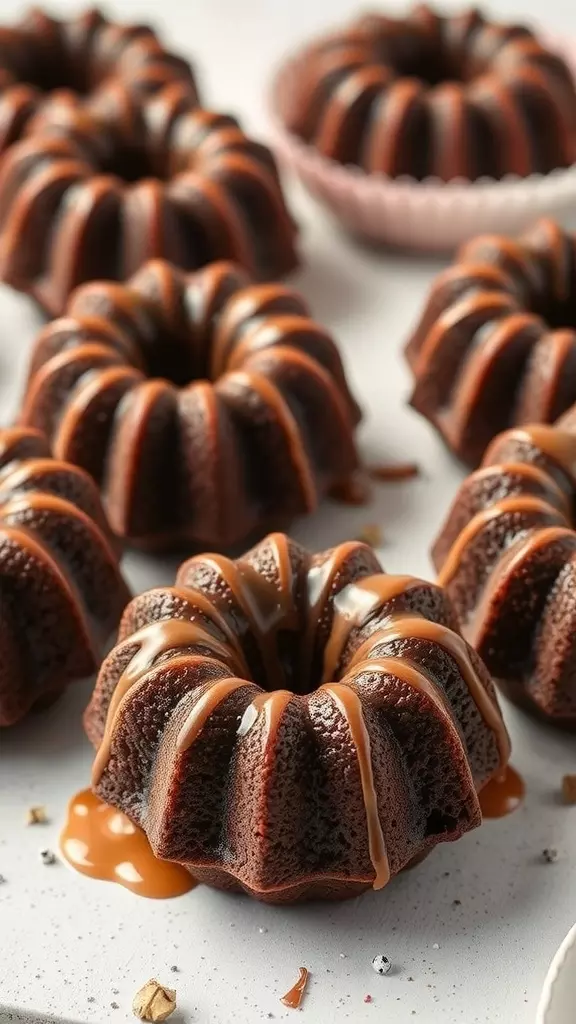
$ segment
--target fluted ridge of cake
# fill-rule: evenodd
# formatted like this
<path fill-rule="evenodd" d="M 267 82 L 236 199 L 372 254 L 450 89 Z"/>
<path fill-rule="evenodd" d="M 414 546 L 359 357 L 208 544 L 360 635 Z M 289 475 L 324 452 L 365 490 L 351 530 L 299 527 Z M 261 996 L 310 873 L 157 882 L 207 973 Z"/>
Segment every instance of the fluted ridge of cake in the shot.
<path fill-rule="evenodd" d="M 45 438 L 34 430 L 14 428 L 0 431 L 0 636 L 2 644 L 2 670 L 0 674 L 0 726 L 11 725 L 23 717 L 33 706 L 47 704 L 57 697 L 70 683 L 92 675 L 99 666 L 130 595 L 119 571 L 114 543 L 93 482 L 82 470 L 51 457 Z"/>
<path fill-rule="evenodd" d="M 453 604 L 464 636 L 483 658 L 504 692 L 548 721 L 572 729 L 576 729 L 576 647 L 574 643 L 576 616 L 576 534 L 573 529 L 576 491 L 576 439 L 574 411 L 554 426 L 539 424 L 516 428 L 500 434 L 489 447 L 480 469 L 470 475 L 462 485 L 432 552 L 440 580 Z"/>
<path fill-rule="evenodd" d="M 282 284 L 254 284 L 242 267 L 221 261 L 187 275 L 163 261 L 151 261 L 126 284 L 93 281 L 72 294 L 65 316 L 42 329 L 34 349 L 21 421 L 44 431 L 58 455 L 86 468 L 100 485 L 113 529 L 122 537 L 155 545 L 185 541 L 222 548 L 314 508 L 330 487 L 352 475 L 358 463 L 353 434 L 360 413 L 349 391 L 338 351 L 329 333 L 312 319 L 302 297 Z"/>
<path fill-rule="evenodd" d="M 502 430 L 515 425 L 553 422 L 576 402 L 576 237 L 551 220 L 543 218 L 517 240 L 501 236 L 481 236 L 466 244 L 452 267 L 440 274 L 432 288 L 428 302 L 405 352 L 416 381 L 410 403 L 434 425 L 450 449 L 471 466 L 477 465 L 490 441 Z"/>

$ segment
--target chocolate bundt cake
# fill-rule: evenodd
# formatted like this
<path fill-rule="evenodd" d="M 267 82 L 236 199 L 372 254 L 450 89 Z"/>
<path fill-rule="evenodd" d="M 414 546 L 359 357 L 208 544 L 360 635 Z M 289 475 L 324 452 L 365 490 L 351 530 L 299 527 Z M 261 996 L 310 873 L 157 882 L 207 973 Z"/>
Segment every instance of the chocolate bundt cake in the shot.
<path fill-rule="evenodd" d="M 300 295 L 279 284 L 253 285 L 244 269 L 223 261 L 187 275 L 162 261 L 151 261 L 126 284 L 95 282 L 80 287 L 71 297 L 65 316 L 43 328 L 33 352 L 30 378 L 22 413 L 22 423 L 43 430 L 57 455 L 87 469 L 100 485 L 113 530 L 130 541 L 155 546 L 185 542 L 223 548 L 314 508 L 326 490 L 350 477 L 358 465 L 352 431 L 360 415 L 347 387 L 340 357 L 331 337 L 310 316 Z"/>
<path fill-rule="evenodd" d="M 576 238 L 550 220 L 541 220 L 518 240 L 496 236 L 482 236 L 465 245 L 454 265 L 438 276 L 418 326 L 405 351 L 416 381 L 410 403 L 439 430 L 450 449 L 471 466 L 477 465 L 492 438 L 507 427 L 535 422 L 553 422 L 576 401 Z"/>
<path fill-rule="evenodd" d="M 95 673 L 130 596 L 121 576 L 109 530 L 94 483 L 82 470 L 52 458 L 45 440 L 37 431 L 14 428 L 0 431 L 0 727 L 19 721 L 32 707 L 49 703 L 73 682 Z"/>
<path fill-rule="evenodd" d="M 371 548 L 354 541 L 313 556 L 283 534 L 272 534 L 237 562 L 211 553 L 194 557 L 180 567 L 175 586 L 152 590 L 134 599 L 123 616 L 118 644 L 104 663 L 84 723 L 97 751 L 93 776 L 95 793 L 143 827 L 157 856 L 183 863 L 200 881 L 275 902 L 315 898 L 343 898 L 386 885 L 391 876 L 442 841 L 452 841 L 481 822 L 477 792 L 505 765 L 509 752 L 508 740 L 490 679 L 477 656 L 453 629 L 453 615 L 440 588 L 412 577 L 385 575 Z"/>
<path fill-rule="evenodd" d="M 420 180 L 432 175 L 446 181 L 456 178 L 475 180 L 487 175 L 497 179 L 510 174 L 523 176 L 569 166 L 576 160 L 576 89 L 568 67 L 559 56 L 547 49 L 526 26 L 494 24 L 475 9 L 445 18 L 426 5 L 418 5 L 404 19 L 369 13 L 355 20 L 348 27 L 313 44 L 302 54 L 285 118 L 287 128 L 329 158 L 345 164 L 356 164 L 368 173 L 383 173 L 394 178 L 405 174 Z"/>
<path fill-rule="evenodd" d="M 491 443 L 480 468 L 464 481 L 432 553 L 442 583 L 455 609 L 462 632 L 484 660 L 506 695 L 556 724 L 576 730 L 576 534 L 573 529 L 576 504 L 576 414 L 574 410 L 556 426 L 532 425 L 505 431 Z"/>
<path fill-rule="evenodd" d="M 61 313 L 71 289 L 84 281 L 97 278 L 126 279 L 151 257 L 163 257 L 190 270 L 220 258 L 237 260 L 260 278 L 278 277 L 295 266 L 295 227 L 286 209 L 274 160 L 268 149 L 245 136 L 234 118 L 200 109 L 193 74 L 186 63 L 163 50 L 150 28 L 111 24 L 93 10 L 73 20 L 58 22 L 39 12 L 0 38 L 0 151 L 13 142 L 0 171 L 0 276 L 15 288 L 31 293 L 52 316 Z"/>

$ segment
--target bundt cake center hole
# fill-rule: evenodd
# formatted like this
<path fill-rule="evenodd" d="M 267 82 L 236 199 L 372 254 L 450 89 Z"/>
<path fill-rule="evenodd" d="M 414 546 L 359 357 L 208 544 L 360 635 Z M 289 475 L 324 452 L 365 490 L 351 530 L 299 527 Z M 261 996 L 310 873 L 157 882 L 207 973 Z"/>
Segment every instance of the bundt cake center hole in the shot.
<path fill-rule="evenodd" d="M 105 173 L 114 175 L 122 179 L 125 183 L 132 184 L 147 179 L 154 178 L 166 181 L 167 175 L 165 163 L 160 152 L 154 160 L 144 146 L 133 144 L 128 139 L 115 136 L 106 155 L 99 160 L 99 170 Z"/>
<path fill-rule="evenodd" d="M 144 359 L 147 376 L 151 379 L 161 379 L 169 382 L 178 388 L 184 388 L 192 384 L 208 380 L 208 368 L 201 359 L 203 353 L 197 351 L 192 331 L 179 333 L 169 330 L 166 325 L 159 325 L 152 342 L 148 344 L 142 339 L 141 344 L 141 353 Z"/>
<path fill-rule="evenodd" d="M 380 59 L 385 67 L 391 68 L 398 77 L 418 79 L 429 88 L 450 83 L 468 83 L 488 69 L 488 62 L 475 61 L 475 65 L 471 63 L 465 47 L 449 48 L 439 39 L 433 40 L 417 31 L 409 30 L 391 40 L 387 35 L 378 49 Z"/>

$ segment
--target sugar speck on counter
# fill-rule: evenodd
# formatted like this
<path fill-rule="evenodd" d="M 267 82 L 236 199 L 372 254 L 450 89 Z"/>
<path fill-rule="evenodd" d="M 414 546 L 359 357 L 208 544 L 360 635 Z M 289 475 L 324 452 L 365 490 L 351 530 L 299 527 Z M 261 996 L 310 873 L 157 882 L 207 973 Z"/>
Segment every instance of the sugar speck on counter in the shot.
<path fill-rule="evenodd" d="M 437 950 L 440 948 L 439 943 L 433 943 L 432 948 L 436 950 Z"/>
<path fill-rule="evenodd" d="M 265 927 L 259 927 L 258 930 L 260 934 L 262 934 L 267 933 L 268 929 Z"/>
<path fill-rule="evenodd" d="M 392 970 L 392 962 L 383 954 L 378 954 L 373 957 L 372 964 L 374 970 L 381 975 L 386 975 Z"/>

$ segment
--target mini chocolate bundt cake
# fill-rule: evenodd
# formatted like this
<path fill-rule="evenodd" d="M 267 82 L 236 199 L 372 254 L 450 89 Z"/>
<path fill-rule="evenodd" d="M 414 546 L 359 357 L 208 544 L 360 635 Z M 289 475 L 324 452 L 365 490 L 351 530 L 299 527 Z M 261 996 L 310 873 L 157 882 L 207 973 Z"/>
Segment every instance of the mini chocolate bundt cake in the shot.
<path fill-rule="evenodd" d="M 10 726 L 25 716 L 31 708 L 49 703 L 71 683 L 96 673 L 130 596 L 120 573 L 110 533 L 94 483 L 82 470 L 51 458 L 46 440 L 36 431 L 16 428 L 0 430 L 0 726 Z"/>
<path fill-rule="evenodd" d="M 410 403 L 439 430 L 449 448 L 470 466 L 477 465 L 492 438 L 507 427 L 535 422 L 552 422 L 576 402 L 576 238 L 550 220 L 541 220 L 518 240 L 497 236 L 482 236 L 465 245 L 454 265 L 438 276 L 418 326 L 405 351 L 416 381 Z"/>
<path fill-rule="evenodd" d="M 392 876 L 440 842 L 454 840 L 482 821 L 477 793 L 507 762 L 510 747 L 491 682 L 479 658 L 453 629 L 453 614 L 440 588 L 412 577 L 385 575 L 371 548 L 355 541 L 314 556 L 283 534 L 272 534 L 236 562 L 214 554 L 195 556 L 180 567 L 175 586 L 149 591 L 133 600 L 122 619 L 118 644 L 104 663 L 84 723 L 97 751 L 92 782 L 97 794 L 144 829 L 157 856 L 183 863 L 198 880 L 274 902 L 319 898 L 340 899 L 385 886 Z"/>
<path fill-rule="evenodd" d="M 446 182 L 457 177 L 473 180 L 486 176 L 499 179 L 509 174 L 523 176 L 569 166 L 576 160 L 576 89 L 569 69 L 561 58 L 546 48 L 526 26 L 494 24 L 475 9 L 446 18 L 424 4 L 416 6 L 404 19 L 369 13 L 353 21 L 348 27 L 312 44 L 300 57 L 293 92 L 287 99 L 286 127 L 328 158 L 392 177 L 407 175 L 419 180 L 434 176 Z"/>
<path fill-rule="evenodd" d="M 462 633 L 484 659 L 488 668 L 507 696 L 555 724 L 576 730 L 576 534 L 573 529 L 576 506 L 576 409 L 554 426 L 538 424 L 513 429 L 500 434 L 487 449 L 481 468 L 470 475 L 463 484 L 432 552 L 439 577 L 455 610 Z"/>
<path fill-rule="evenodd" d="M 153 547 L 183 543 L 224 548 L 315 508 L 321 495 L 350 477 L 358 465 L 352 432 L 360 414 L 348 390 L 338 350 L 327 332 L 312 320 L 300 295 L 279 284 L 253 284 L 244 269 L 223 261 L 187 275 L 162 261 L 151 261 L 126 284 L 95 282 L 80 287 L 71 297 L 65 315 L 43 329 L 36 343 L 21 421 L 44 431 L 57 455 L 87 469 L 99 484 L 114 532 L 131 541 Z"/>
<path fill-rule="evenodd" d="M 220 258 L 238 260 L 260 279 L 280 276 L 295 266 L 295 226 L 286 209 L 274 160 L 268 149 L 245 136 L 234 118 L 200 109 L 193 73 L 185 62 L 164 51 L 148 27 L 111 24 L 94 10 L 73 20 L 58 22 L 37 11 L 20 27 L 4 31 L 0 39 L 0 150 L 13 143 L 0 169 L 0 276 L 15 288 L 31 293 L 51 315 L 61 314 L 70 291 L 83 281 L 100 278 L 125 280 L 149 258 L 162 257 L 190 270 Z"/>

